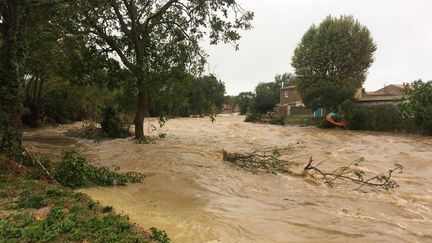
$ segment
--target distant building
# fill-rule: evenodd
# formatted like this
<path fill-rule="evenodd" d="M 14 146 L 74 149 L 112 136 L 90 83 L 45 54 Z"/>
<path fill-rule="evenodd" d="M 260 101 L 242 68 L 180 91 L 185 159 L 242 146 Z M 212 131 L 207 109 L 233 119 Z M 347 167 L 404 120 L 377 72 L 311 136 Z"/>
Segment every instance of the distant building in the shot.
<path fill-rule="evenodd" d="M 285 116 L 302 115 L 320 117 L 324 115 L 323 109 L 319 109 L 313 113 L 309 108 L 306 108 L 300 95 L 298 91 L 294 85 L 284 86 L 280 89 L 280 103 L 276 105 L 276 110 L 280 116 Z M 402 98 L 402 92 L 404 88 L 404 84 L 390 84 L 379 90 L 372 92 L 367 92 L 363 89 L 359 89 L 355 97 L 357 101 L 360 105 L 370 106 L 377 105 L 397 105 L 398 101 Z"/>
<path fill-rule="evenodd" d="M 296 86 L 292 85 L 288 86 L 283 86 L 280 90 L 280 103 L 276 105 L 276 109 L 279 115 L 281 116 L 304 115 L 308 115 L 313 116 L 314 114 L 309 108 L 305 107 L 305 106 L 301 97 L 297 90 Z"/>
<path fill-rule="evenodd" d="M 361 105 L 371 106 L 378 105 L 397 105 L 398 101 L 402 98 L 402 92 L 404 88 L 404 85 L 396 84 L 391 84 L 389 85 L 388 85 L 383 88 L 373 92 L 367 92 L 366 93 L 364 89 L 359 90 L 356 95 L 357 102 Z"/>

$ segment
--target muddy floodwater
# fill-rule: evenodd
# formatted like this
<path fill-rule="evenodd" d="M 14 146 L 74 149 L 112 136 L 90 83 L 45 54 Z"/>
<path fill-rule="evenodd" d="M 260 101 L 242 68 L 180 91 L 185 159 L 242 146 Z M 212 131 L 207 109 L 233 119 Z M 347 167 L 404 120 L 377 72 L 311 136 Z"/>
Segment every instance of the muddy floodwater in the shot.
<path fill-rule="evenodd" d="M 91 188 L 81 190 L 103 204 L 114 206 L 116 211 L 129 215 L 131 220 L 145 228 L 156 226 L 167 231 L 173 242 L 364 242 L 432 242 L 432 139 L 428 137 L 369 132 L 355 132 L 340 130 L 324 130 L 291 126 L 279 126 L 243 123 L 244 116 L 219 116 L 214 124 L 209 119 L 185 118 L 170 120 L 160 132 L 166 133 L 167 137 L 148 145 L 135 144 L 129 139 L 108 140 L 98 143 L 65 137 L 63 133 L 66 127 L 46 128 L 25 133 L 25 144 L 34 150 L 55 158 L 66 148 L 74 149 L 83 154 L 96 165 L 120 166 L 122 171 L 135 171 L 144 173 L 147 177 L 144 183 L 112 188 Z M 346 185 L 341 185 L 333 189 L 307 178 L 287 175 L 255 174 L 235 167 L 222 160 L 222 150 L 235 151 L 249 151 L 267 146 L 280 147 L 295 143 L 304 147 L 291 151 L 293 157 L 299 157 L 298 162 L 306 164 L 310 155 L 316 161 L 329 160 L 322 165 L 331 169 L 345 165 L 349 162 L 364 157 L 361 167 L 366 172 L 387 172 L 396 162 L 404 166 L 404 173 L 393 176 L 401 187 L 391 192 L 374 189 L 357 191 Z M 155 133 L 146 127 L 146 132 Z"/>

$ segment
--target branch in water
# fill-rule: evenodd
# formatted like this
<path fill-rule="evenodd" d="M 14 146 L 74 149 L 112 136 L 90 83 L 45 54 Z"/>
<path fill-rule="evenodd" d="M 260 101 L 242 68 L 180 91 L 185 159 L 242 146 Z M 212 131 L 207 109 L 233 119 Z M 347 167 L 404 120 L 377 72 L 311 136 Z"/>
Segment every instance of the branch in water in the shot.
<path fill-rule="evenodd" d="M 344 181 L 359 185 L 354 189 L 359 190 L 365 186 L 381 188 L 387 190 L 393 189 L 400 186 L 391 178 L 394 173 L 402 173 L 403 169 L 403 165 L 396 164 L 394 168 L 383 174 L 367 176 L 363 170 L 358 169 L 359 164 L 365 160 L 363 158 L 353 161 L 342 167 L 336 169 L 330 172 L 326 171 L 319 166 L 329 159 L 320 162 L 316 165 L 313 165 L 313 160 L 311 156 L 308 163 L 304 168 L 304 172 L 314 178 L 322 181 L 328 186 L 333 188 L 337 181 Z M 288 158 L 286 155 L 290 150 L 297 148 L 301 148 L 301 146 L 288 146 L 281 148 L 265 148 L 248 153 L 243 153 L 239 152 L 235 153 L 230 153 L 224 150 L 223 153 L 223 159 L 240 167 L 255 173 L 259 171 L 276 174 L 276 173 L 293 174 L 292 167 L 299 167 L 299 163 L 294 161 L 306 155 Z"/>

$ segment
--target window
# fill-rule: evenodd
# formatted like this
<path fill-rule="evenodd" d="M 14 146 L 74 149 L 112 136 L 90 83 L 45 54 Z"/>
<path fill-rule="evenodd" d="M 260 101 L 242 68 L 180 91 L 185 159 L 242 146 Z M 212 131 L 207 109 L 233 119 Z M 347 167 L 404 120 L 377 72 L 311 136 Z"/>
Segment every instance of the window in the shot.
<path fill-rule="evenodd" d="M 289 91 L 285 91 L 285 98 L 289 98 Z"/>

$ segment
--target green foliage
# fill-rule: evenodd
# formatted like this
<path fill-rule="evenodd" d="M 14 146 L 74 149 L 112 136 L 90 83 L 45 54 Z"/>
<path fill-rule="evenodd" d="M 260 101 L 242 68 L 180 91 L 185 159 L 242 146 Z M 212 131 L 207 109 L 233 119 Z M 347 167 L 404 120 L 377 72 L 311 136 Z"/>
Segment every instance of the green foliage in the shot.
<path fill-rule="evenodd" d="M 286 73 L 282 74 L 277 74 L 274 79 L 276 83 L 282 86 L 288 86 L 295 85 L 295 78 L 293 74 L 291 73 Z"/>
<path fill-rule="evenodd" d="M 67 130 L 65 134 L 65 135 L 70 137 L 81 138 L 89 140 L 93 140 L 98 142 L 109 137 L 102 129 L 102 128 L 97 127 L 93 124 L 86 124 L 81 127 L 73 128 Z"/>
<path fill-rule="evenodd" d="M 84 194 L 76 193 L 69 189 L 56 186 L 41 181 L 25 180 L 18 178 L 2 178 L 3 183 L 0 185 L 0 189 L 5 192 L 6 200 L 16 200 L 15 206 L 20 202 L 29 201 L 29 198 L 44 198 L 44 207 L 50 211 L 44 216 L 38 214 L 36 210 L 17 208 L 11 215 L 0 218 L 0 241 L 11 242 L 170 242 L 164 231 L 154 228 L 143 234 L 143 230 L 137 228 L 129 222 L 127 217 L 116 214 L 112 210 L 107 210 L 108 207 L 102 207 L 97 203 Z M 27 193 L 18 193 L 21 191 L 31 191 L 30 195 Z M 0 210 L 5 210 L 4 206 L 0 204 Z M 60 194 L 51 192 L 60 192 Z"/>
<path fill-rule="evenodd" d="M 255 123 L 260 122 L 262 118 L 262 114 L 256 113 L 249 113 L 247 114 L 246 115 L 245 122 L 250 122 Z"/>
<path fill-rule="evenodd" d="M 41 119 L 48 122 L 64 123 L 86 119 L 97 120 L 100 116 L 100 112 L 106 103 L 112 103 L 113 95 L 106 89 L 95 86 L 80 86 L 72 85 L 66 81 L 57 80 L 48 86 L 40 105 Z"/>
<path fill-rule="evenodd" d="M 324 84 L 317 87 L 312 87 L 308 89 L 305 93 L 303 97 L 303 101 L 306 106 L 312 108 L 313 111 L 319 108 L 323 108 L 327 111 L 339 112 L 339 106 L 345 101 L 350 99 L 354 97 L 354 90 L 344 87 L 340 87 L 336 85 L 332 84 Z"/>
<path fill-rule="evenodd" d="M 253 104 L 254 97 L 255 97 L 254 93 L 250 92 L 240 92 L 236 99 L 236 102 L 239 106 L 240 110 L 240 114 L 244 115 L 245 114 L 249 111 L 251 111 L 251 108 Z"/>
<path fill-rule="evenodd" d="M 403 92 L 403 97 L 400 106 L 402 111 L 403 117 L 408 123 L 412 121 L 419 131 L 424 134 L 428 135 L 432 135 L 432 81 L 424 82 L 420 80 L 414 82 L 410 85 L 406 86 Z"/>
<path fill-rule="evenodd" d="M 296 81 L 297 88 L 309 107 L 321 107 L 333 109 L 347 98 L 353 98 L 355 93 L 362 85 L 366 77 L 367 71 L 373 61 L 373 56 L 376 50 L 376 46 L 367 28 L 361 24 L 351 16 L 342 16 L 338 18 L 329 16 L 318 26 L 312 25 L 304 35 L 301 41 L 295 50 L 292 60 L 292 65 L 295 69 Z M 336 93 L 337 89 L 342 89 L 341 95 L 332 100 L 332 95 Z M 322 98 L 321 87 L 332 94 Z"/>
<path fill-rule="evenodd" d="M 271 82 L 267 83 L 260 83 L 255 89 L 255 96 L 253 102 L 253 109 L 252 107 L 253 112 L 264 114 L 273 111 L 276 104 L 278 104 L 280 100 L 280 91 L 281 85 L 275 82 Z"/>
<path fill-rule="evenodd" d="M 190 110 L 190 114 L 195 115 L 203 115 L 216 114 L 217 110 L 221 110 L 223 104 L 225 91 L 225 86 L 223 82 L 218 80 L 215 76 L 211 75 L 212 76 L 204 76 L 197 78 L 193 79 L 192 84 L 193 88 L 191 94 Z"/>
<path fill-rule="evenodd" d="M 18 209 L 27 208 L 31 208 L 38 209 L 43 207 L 44 205 L 44 197 L 39 195 L 37 196 L 25 197 L 21 198 L 17 201 L 13 207 L 13 208 Z"/>
<path fill-rule="evenodd" d="M 79 0 L 65 8 L 64 14 L 68 16 L 65 25 L 70 27 L 71 32 L 77 31 L 87 34 L 88 44 L 115 54 L 134 77 L 127 85 L 136 98 L 135 134 L 138 140 L 145 140 L 143 128 L 143 119 L 152 108 L 161 105 L 166 105 L 169 110 L 177 112 L 183 110 L 183 101 L 174 107 L 172 100 L 177 100 L 175 96 L 169 95 L 170 91 L 157 76 L 178 69 L 190 74 L 201 74 L 207 57 L 199 44 L 209 32 L 210 44 L 216 44 L 222 41 L 226 43 L 232 43 L 237 47 L 236 43 L 240 38 L 239 30 L 252 28 L 250 23 L 253 18 L 253 13 L 240 10 L 236 1 L 231 0 L 213 1 L 187 1 L 179 4 L 175 1 L 150 1 L 145 4 L 134 2 L 130 3 L 123 1 L 93 1 Z M 193 93 L 191 104 L 198 101 L 198 106 L 191 107 L 191 113 L 202 114 L 208 113 L 209 103 L 198 94 Z M 167 96 L 157 97 L 167 89 Z M 216 100 L 216 108 L 220 107 Z M 218 93 L 217 89 L 211 93 Z M 142 38 L 135 39 L 136 35 Z M 133 30 L 133 36 L 129 30 Z M 157 102 L 161 100 L 169 102 Z M 122 11 L 126 9 L 131 11 Z"/>
<path fill-rule="evenodd" d="M 151 233 L 149 238 L 157 242 L 164 243 L 170 243 L 171 241 L 168 236 L 164 230 L 160 230 L 156 228 L 153 227 L 149 229 Z"/>
<path fill-rule="evenodd" d="M 113 107 L 113 106 L 109 105 L 105 107 L 104 107 L 102 111 L 101 120 L 100 125 L 101 123 L 102 130 L 111 138 L 123 138 L 128 137 L 131 135 L 128 129 L 124 127 L 118 111 Z"/>
<path fill-rule="evenodd" d="M 386 131 L 392 132 L 397 131 L 406 130 L 406 127 L 404 127 L 401 111 L 397 107 L 391 106 L 364 106 L 356 105 L 349 111 L 344 113 L 348 128 L 354 130 Z"/>
<path fill-rule="evenodd" d="M 55 179 L 60 183 L 65 186 L 73 188 L 78 188 L 93 185 L 105 186 L 120 185 L 124 185 L 128 183 L 137 183 L 142 181 L 143 175 L 136 173 L 129 173 L 123 174 L 111 171 L 108 167 L 96 167 L 88 163 L 85 158 L 73 151 L 67 151 L 63 153 L 61 161 L 57 164 L 53 173 Z"/>

